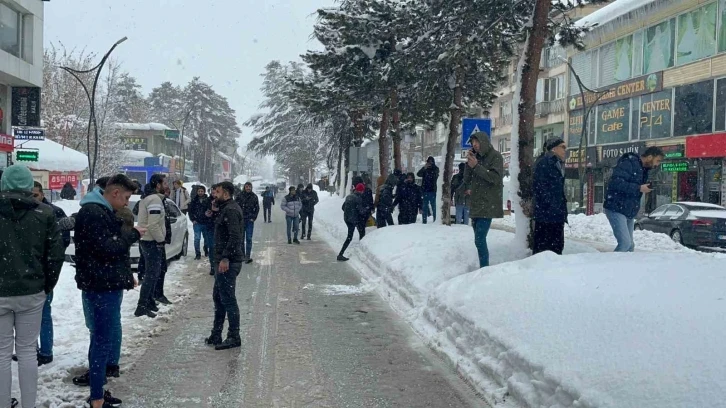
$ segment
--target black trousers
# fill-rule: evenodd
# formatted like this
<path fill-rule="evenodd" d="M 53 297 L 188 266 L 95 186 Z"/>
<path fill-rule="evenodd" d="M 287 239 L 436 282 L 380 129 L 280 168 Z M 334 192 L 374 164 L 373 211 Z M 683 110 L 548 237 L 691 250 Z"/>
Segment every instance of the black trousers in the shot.
<path fill-rule="evenodd" d="M 388 226 L 394 225 L 393 219 L 392 215 L 390 211 L 386 211 L 378 210 L 376 212 L 376 220 L 377 228 L 382 228 Z"/>
<path fill-rule="evenodd" d="M 240 337 L 240 312 L 236 297 L 236 280 L 242 268 L 242 263 L 230 263 L 228 272 L 220 273 L 218 269 L 219 264 L 215 263 L 213 267 L 215 271 L 215 280 L 213 290 L 214 314 L 214 319 L 212 331 L 212 335 L 221 335 L 223 330 L 223 325 L 226 317 L 228 321 L 228 337 Z"/>
<path fill-rule="evenodd" d="M 268 220 L 271 221 L 271 204 L 263 204 L 263 211 L 264 221 L 267 222 Z"/>
<path fill-rule="evenodd" d="M 155 298 L 165 297 L 164 290 L 165 276 L 167 272 L 168 268 L 168 263 L 167 258 L 166 251 L 165 247 L 161 249 L 162 255 L 162 267 L 160 275 L 156 285 L 155 284 L 154 297 Z"/>
<path fill-rule="evenodd" d="M 307 236 L 310 237 L 312 230 L 313 220 L 314 216 L 314 212 L 300 212 L 301 221 L 301 225 L 302 231 L 301 238 L 304 238 L 306 235 L 306 219 L 307 221 Z"/>
<path fill-rule="evenodd" d="M 361 241 L 364 237 L 366 232 L 365 229 L 365 222 L 361 225 L 360 223 L 356 224 L 346 222 L 348 229 L 347 237 L 344 243 L 339 255 L 343 255 L 347 249 L 353 238 L 354 233 L 357 228 L 359 233 L 359 238 Z"/>
<path fill-rule="evenodd" d="M 564 247 L 564 222 L 560 223 L 553 223 L 539 222 L 535 221 L 534 232 L 534 237 L 533 254 L 535 254 L 546 251 L 551 251 L 557 254 L 561 255 Z"/>

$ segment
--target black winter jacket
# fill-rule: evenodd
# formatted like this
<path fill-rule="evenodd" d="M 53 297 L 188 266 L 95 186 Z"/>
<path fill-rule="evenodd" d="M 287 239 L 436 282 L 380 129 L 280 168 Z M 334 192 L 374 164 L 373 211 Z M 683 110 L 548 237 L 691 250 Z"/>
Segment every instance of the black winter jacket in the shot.
<path fill-rule="evenodd" d="M 314 214 L 314 207 L 319 201 L 318 197 L 317 192 L 313 190 L 309 191 L 306 189 L 300 194 L 300 198 L 302 202 L 303 206 L 301 213 L 308 214 Z"/>
<path fill-rule="evenodd" d="M 206 211 L 211 209 L 211 199 L 206 195 L 202 197 L 195 196 L 190 202 L 188 206 L 188 212 L 190 220 L 197 223 L 205 225 L 213 225 L 213 220 L 205 215 Z"/>
<path fill-rule="evenodd" d="M 244 259 L 244 254 L 242 250 L 242 244 L 243 230 L 242 226 L 243 216 L 242 211 L 238 204 L 232 199 L 222 202 L 218 202 L 219 211 L 215 221 L 214 244 L 214 253 L 216 262 L 226 259 L 231 263 L 241 263 Z"/>
<path fill-rule="evenodd" d="M 133 276 L 128 266 L 129 250 L 132 244 L 138 241 L 140 237 L 138 230 L 122 231 L 123 222 L 115 214 L 112 210 L 101 204 L 93 202 L 83 205 L 76 218 L 74 241 L 75 245 L 76 267 L 76 278 L 77 286 L 80 290 L 94 292 L 101 292 L 121 290 L 129 290 L 134 288 Z"/>
<path fill-rule="evenodd" d="M 437 192 L 437 182 L 439 175 L 439 168 L 433 163 L 430 168 L 423 167 L 418 171 L 417 176 L 422 178 L 422 183 L 421 188 L 423 193 L 430 192 Z"/>
<path fill-rule="evenodd" d="M 564 189 L 565 181 L 563 163 L 559 160 L 557 156 L 551 153 L 548 153 L 538 159 L 535 165 L 533 186 L 534 200 L 534 218 L 536 222 L 553 223 L 562 223 L 567 222 L 567 202 Z"/>
<path fill-rule="evenodd" d="M 57 222 L 67 217 L 66 213 L 61 208 L 54 205 L 50 203 L 44 198 L 42 203 L 48 205 L 52 208 Z M 62 229 L 61 232 L 63 247 L 66 248 L 70 245 L 71 237 L 70 230 Z"/>
<path fill-rule="evenodd" d="M 367 220 L 368 214 L 363 206 L 363 200 L 360 194 L 354 193 L 347 196 L 342 206 L 342 209 L 344 213 L 344 221 L 348 224 L 358 224 L 363 217 Z"/>
<path fill-rule="evenodd" d="M 255 221 L 258 216 L 259 212 L 259 200 L 257 195 L 253 192 L 247 192 L 243 191 L 235 197 L 235 200 L 239 206 L 242 211 L 243 217 L 245 221 L 252 220 L 250 221 Z"/>
<path fill-rule="evenodd" d="M 389 184 L 385 184 L 381 189 L 379 201 L 378 200 L 377 210 L 385 214 L 389 214 L 393 212 L 393 204 L 394 200 L 393 191 L 393 186 Z"/>
<path fill-rule="evenodd" d="M 423 199 L 420 187 L 414 183 L 404 183 L 404 184 L 397 193 L 396 197 L 393 204 L 394 208 L 398 204 L 400 213 L 409 216 L 415 216 L 423 207 Z"/>

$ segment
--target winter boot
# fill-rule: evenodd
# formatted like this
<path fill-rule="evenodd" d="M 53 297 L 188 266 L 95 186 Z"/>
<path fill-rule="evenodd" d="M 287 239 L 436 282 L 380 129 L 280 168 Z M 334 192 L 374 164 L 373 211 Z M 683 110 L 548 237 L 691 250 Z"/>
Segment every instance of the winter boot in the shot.
<path fill-rule="evenodd" d="M 307 240 L 311 240 L 311 236 L 309 233 L 307 236 Z"/>
<path fill-rule="evenodd" d="M 74 385 L 81 386 L 85 387 L 90 385 L 90 373 L 91 372 L 87 371 L 83 374 L 75 377 L 73 377 L 72 381 Z M 104 385 L 106 385 L 107 381 L 108 380 L 104 379 Z M 109 376 L 108 371 L 108 366 L 107 369 L 107 377 Z"/>
<path fill-rule="evenodd" d="M 146 316 L 150 318 L 154 318 L 157 316 L 153 311 L 146 307 L 138 306 L 134 314 L 137 317 Z"/>
<path fill-rule="evenodd" d="M 292 240 L 288 239 L 288 244 L 292 244 Z"/>
<path fill-rule="evenodd" d="M 241 347 L 241 340 L 239 336 L 228 336 L 222 343 L 215 346 L 215 350 L 225 350 L 234 348 Z"/>
<path fill-rule="evenodd" d="M 159 303 L 166 305 L 171 305 L 172 303 L 166 296 L 162 295 L 160 296 L 155 298 L 155 302 L 156 301 Z"/>
<path fill-rule="evenodd" d="M 39 367 L 50 363 L 53 362 L 53 356 L 44 356 L 40 354 L 38 354 L 37 357 L 38 365 Z"/>
<path fill-rule="evenodd" d="M 119 378 L 120 376 L 120 367 L 117 365 L 107 365 L 106 370 L 106 376 L 108 377 Z"/>
<path fill-rule="evenodd" d="M 300 241 L 296 238 L 292 241 L 296 244 L 300 244 Z"/>
<path fill-rule="evenodd" d="M 251 264 L 253 261 L 253 259 L 249 258 L 245 261 L 245 264 Z"/>
<path fill-rule="evenodd" d="M 347 258 L 341 254 L 340 253 L 337 257 L 337 261 L 339 261 L 344 262 L 349 260 L 349 258 Z"/>
<path fill-rule="evenodd" d="M 196 253 L 194 260 L 201 260 L 201 255 L 200 253 Z"/>
<path fill-rule="evenodd" d="M 221 334 L 212 334 L 211 336 L 205 339 L 205 344 L 211 346 L 215 346 L 215 347 L 223 343 L 223 338 L 222 340 Z"/>
<path fill-rule="evenodd" d="M 157 301 L 152 300 L 147 307 L 147 309 L 153 312 L 157 312 L 159 311 L 158 304 L 155 302 Z"/>
<path fill-rule="evenodd" d="M 106 390 L 104 393 L 104 401 L 101 408 L 117 408 L 121 406 L 123 402 L 119 399 L 112 396 L 110 392 Z M 87 407 L 92 407 L 90 396 L 86 401 Z"/>

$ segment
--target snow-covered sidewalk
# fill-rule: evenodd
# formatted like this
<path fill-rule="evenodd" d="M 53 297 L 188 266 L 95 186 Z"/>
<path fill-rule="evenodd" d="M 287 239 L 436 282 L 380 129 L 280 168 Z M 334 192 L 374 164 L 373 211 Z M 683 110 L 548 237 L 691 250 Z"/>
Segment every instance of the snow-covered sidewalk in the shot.
<path fill-rule="evenodd" d="M 88 368 L 88 354 L 89 334 L 85 324 L 80 292 L 76 287 L 74 267 L 67 263 L 63 267 L 59 282 L 54 291 L 54 297 L 52 305 L 54 328 L 54 362 L 39 368 L 39 389 L 37 403 L 37 407 L 61 408 L 82 407 L 89 395 L 89 388 L 78 387 L 72 384 L 72 377 L 83 373 Z M 160 305 L 160 312 L 154 320 L 146 317 L 138 318 L 133 316 L 139 296 L 139 288 L 125 292 L 122 307 L 122 317 L 123 339 L 120 365 L 122 373 L 131 367 L 155 336 L 164 331 L 173 316 L 173 311 L 176 306 L 192 293 L 188 284 L 189 276 L 200 273 L 183 259 L 170 264 L 166 277 L 165 292 L 174 305 L 168 306 Z M 53 204 L 59 205 L 69 215 L 79 210 L 78 201 L 61 201 Z M 17 366 L 13 363 L 13 396 L 19 398 Z M 112 388 L 113 379 L 109 379 Z"/>
<path fill-rule="evenodd" d="M 722 380 L 726 374 L 726 349 L 719 347 L 726 333 L 722 316 L 726 314 L 726 282 L 724 257 L 685 250 L 672 251 L 673 245 L 639 243 L 652 251 L 629 254 L 599 253 L 585 245 L 568 240 L 564 257 L 546 253 L 530 257 L 512 247 L 512 233 L 492 229 L 488 239 L 493 267 L 476 270 L 477 260 L 471 227 L 415 224 L 368 230 L 365 240 L 357 244 L 357 234 L 349 252 L 352 266 L 391 303 L 425 341 L 480 390 L 491 405 L 506 407 L 576 407 L 651 408 L 725 406 L 726 392 Z M 347 234 L 342 220 L 341 199 L 326 196 L 316 208 L 316 221 L 325 239 L 337 250 Z M 603 241 L 606 237 L 592 234 L 592 241 Z"/>

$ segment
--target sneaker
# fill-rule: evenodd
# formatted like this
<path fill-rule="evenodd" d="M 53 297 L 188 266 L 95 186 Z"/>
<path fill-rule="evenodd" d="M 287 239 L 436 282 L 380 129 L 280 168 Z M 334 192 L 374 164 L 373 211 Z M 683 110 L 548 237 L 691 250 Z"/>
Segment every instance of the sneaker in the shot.
<path fill-rule="evenodd" d="M 244 262 L 247 264 L 251 264 L 253 261 L 253 259 L 248 259 Z"/>
<path fill-rule="evenodd" d="M 297 238 L 292 241 L 296 244 L 300 244 L 300 242 Z"/>
<path fill-rule="evenodd" d="M 90 385 L 90 373 L 91 372 L 87 371 L 83 374 L 72 378 L 72 380 L 73 384 L 77 386 L 81 386 L 85 387 Z M 104 381 L 104 385 L 108 383 L 106 379 Z M 108 375 L 108 367 L 107 369 L 107 377 Z"/>
<path fill-rule="evenodd" d="M 201 260 L 201 254 L 196 254 L 194 260 Z"/>
<path fill-rule="evenodd" d="M 112 396 L 110 392 L 107 389 L 104 393 L 104 406 L 108 404 L 112 407 L 120 407 L 122 404 L 122 400 Z"/>
<path fill-rule="evenodd" d="M 120 367 L 117 365 L 107 365 L 106 370 L 106 376 L 108 377 L 119 378 L 120 376 Z"/>
<path fill-rule="evenodd" d="M 150 318 L 155 318 L 157 315 L 152 311 L 147 308 L 139 307 L 138 306 L 134 314 L 137 317 L 146 316 Z"/>
<path fill-rule="evenodd" d="M 349 258 L 346 258 L 346 257 L 342 255 L 338 255 L 337 257 L 337 261 L 339 261 L 344 262 L 349 260 Z"/>
<path fill-rule="evenodd" d="M 152 301 L 147 308 L 149 310 L 153 312 L 157 312 L 159 311 L 158 304 L 155 302 L 157 301 Z"/>
<path fill-rule="evenodd" d="M 309 234 L 307 237 L 307 240 L 311 240 L 311 236 Z"/>
<path fill-rule="evenodd" d="M 172 303 L 166 296 L 162 295 L 163 296 L 157 297 L 154 299 L 159 303 L 166 305 L 171 305 Z"/>
<path fill-rule="evenodd" d="M 214 335 L 214 334 L 204 340 L 206 345 L 215 346 L 222 344 L 223 342 L 221 335 Z"/>
<path fill-rule="evenodd" d="M 241 347 L 241 339 L 238 337 L 229 337 L 222 342 L 222 343 L 215 345 L 215 350 L 225 350 L 234 348 Z"/>
<path fill-rule="evenodd" d="M 44 356 L 40 354 L 37 355 L 38 365 L 39 367 L 50 363 L 53 362 L 53 356 Z"/>
<path fill-rule="evenodd" d="M 11 398 L 11 408 L 15 408 L 19 406 L 19 401 L 17 399 L 13 398 Z"/>
<path fill-rule="evenodd" d="M 292 240 L 288 239 L 288 244 L 292 244 Z"/>
<path fill-rule="evenodd" d="M 17 362 L 18 362 L 18 359 L 16 354 L 13 354 L 12 357 L 12 361 Z"/>
<path fill-rule="evenodd" d="M 212 270 L 210 270 L 209 274 L 210 276 L 214 276 L 215 274 L 216 273 Z"/>

